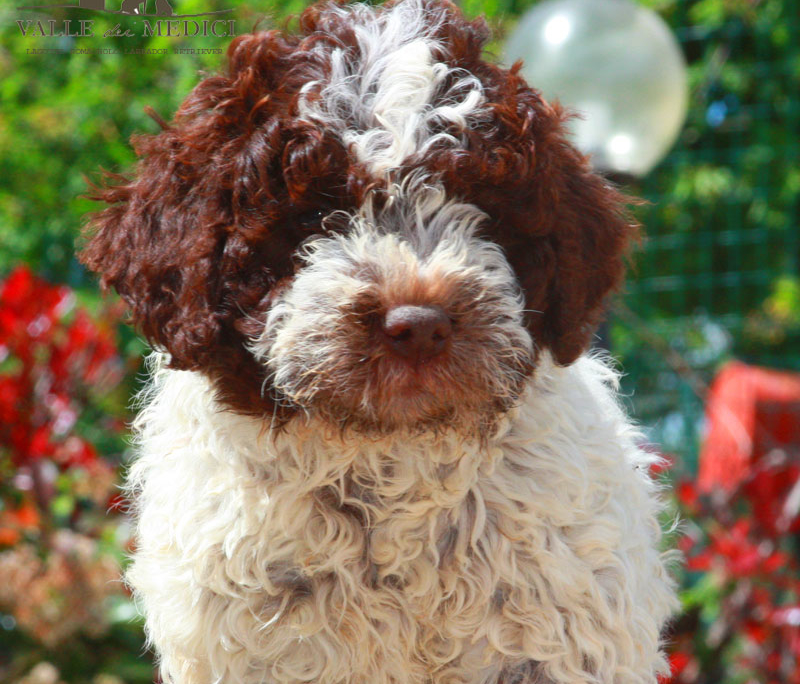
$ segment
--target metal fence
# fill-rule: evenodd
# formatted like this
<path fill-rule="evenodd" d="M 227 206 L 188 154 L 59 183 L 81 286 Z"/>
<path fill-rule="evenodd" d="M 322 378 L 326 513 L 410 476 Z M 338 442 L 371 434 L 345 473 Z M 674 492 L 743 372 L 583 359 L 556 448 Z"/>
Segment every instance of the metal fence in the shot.
<path fill-rule="evenodd" d="M 636 256 L 626 295 L 616 306 L 612 327 L 612 350 L 620 358 L 626 375 L 623 382 L 637 418 L 649 429 L 653 441 L 679 456 L 685 469 L 694 470 L 702 432 L 703 400 L 708 384 L 721 363 L 733 356 L 752 363 L 800 370 L 800 344 L 798 266 L 800 245 L 800 2 L 796 0 L 737 2 L 690 1 L 675 3 L 666 15 L 682 45 L 689 64 L 692 93 L 688 120 L 677 147 L 655 171 L 632 190 L 651 202 L 639 212 L 647 236 Z"/>

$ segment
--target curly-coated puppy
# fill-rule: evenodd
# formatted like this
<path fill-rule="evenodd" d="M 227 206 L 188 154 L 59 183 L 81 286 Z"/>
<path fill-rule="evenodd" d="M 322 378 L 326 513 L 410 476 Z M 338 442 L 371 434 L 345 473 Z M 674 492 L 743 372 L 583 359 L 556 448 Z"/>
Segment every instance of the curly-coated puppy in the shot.
<path fill-rule="evenodd" d="M 154 381 L 136 425 L 139 454 L 129 473 L 138 522 L 137 546 L 128 576 L 143 609 L 165 681 L 179 684 L 245 683 L 388 684 L 652 684 L 666 667 L 658 636 L 675 598 L 659 550 L 658 503 L 647 470 L 654 458 L 636 447 L 637 435 L 615 402 L 615 375 L 584 352 L 608 292 L 620 282 L 626 245 L 635 232 L 622 199 L 565 139 L 565 114 L 524 83 L 516 65 L 508 71 L 480 59 L 488 32 L 484 21 L 467 21 L 447 0 L 407 0 L 382 6 L 319 4 L 303 12 L 296 35 L 274 30 L 241 36 L 230 46 L 227 73 L 201 81 L 161 133 L 134 140 L 140 163 L 134 181 L 114 177 L 97 195 L 110 205 L 97 216 L 82 259 L 128 302 L 135 322 L 156 350 Z"/>

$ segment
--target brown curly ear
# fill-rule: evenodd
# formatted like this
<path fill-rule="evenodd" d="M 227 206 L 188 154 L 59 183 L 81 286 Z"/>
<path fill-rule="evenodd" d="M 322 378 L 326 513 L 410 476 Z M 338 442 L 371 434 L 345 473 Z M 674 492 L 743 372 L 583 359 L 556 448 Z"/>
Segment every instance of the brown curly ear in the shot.
<path fill-rule="evenodd" d="M 129 306 L 133 322 L 153 346 L 170 352 L 173 368 L 194 368 L 203 362 L 196 352 L 214 343 L 219 331 L 219 322 L 213 312 L 212 273 L 202 271 L 212 259 L 216 247 L 213 237 L 193 229 L 193 212 L 180 202 L 165 198 L 173 181 L 170 164 L 163 164 L 162 153 L 150 158 L 140 165 L 138 181 L 130 181 L 118 176 L 105 176 L 106 187 L 93 189 L 92 199 L 110 204 L 108 208 L 90 218 L 88 240 L 79 258 L 90 269 L 100 274 L 103 289 L 113 287 Z M 158 136 L 145 144 L 149 148 L 157 148 L 164 139 Z"/>
<path fill-rule="evenodd" d="M 109 173 L 90 197 L 109 205 L 89 219 L 81 261 L 100 275 L 104 288 L 114 288 L 129 306 L 134 324 L 155 348 L 168 351 L 172 368 L 202 371 L 214 380 L 219 396 L 236 409 L 250 414 L 271 410 L 272 404 L 264 395 L 264 369 L 248 354 L 243 322 L 261 319 L 271 290 L 277 280 L 291 273 L 291 252 L 305 235 L 291 220 L 314 187 L 306 176 L 325 180 L 318 166 L 330 158 L 334 144 L 326 137 L 308 144 L 302 155 L 285 154 L 286 142 L 298 137 L 288 121 L 300 87 L 314 75 L 292 66 L 306 62 L 296 51 L 296 40 L 272 31 L 241 36 L 230 45 L 228 73 L 201 81 L 184 102 L 171 125 L 155 117 L 162 129 L 158 134 L 133 137 L 133 145 L 139 160 L 133 180 Z"/>
<path fill-rule="evenodd" d="M 638 226 L 627 210 L 631 200 L 620 193 L 603 178 L 590 170 L 587 159 L 571 146 L 558 146 L 556 159 L 548 178 L 541 180 L 541 190 L 547 198 L 538 214 L 550 213 L 549 250 L 552 255 L 552 274 L 543 302 L 540 294 L 542 290 L 529 283 L 535 276 L 522 277 L 522 286 L 529 295 L 528 308 L 543 314 L 533 318 L 534 338 L 538 344 L 549 349 L 558 364 L 567 365 L 573 362 L 590 346 L 592 337 L 604 316 L 608 296 L 620 286 L 624 274 L 626 258 L 631 243 L 638 235 Z"/>
<path fill-rule="evenodd" d="M 569 365 L 586 349 L 603 314 L 606 297 L 621 284 L 629 244 L 638 235 L 638 226 L 626 210 L 630 200 L 591 170 L 587 159 L 569 143 L 565 123 L 570 116 L 557 104 L 548 104 L 538 92 L 528 86 L 520 76 L 521 62 L 507 70 L 481 61 L 470 61 L 470 54 L 457 55 L 466 69 L 482 78 L 494 117 L 492 126 L 469 132 L 469 148 L 462 151 L 441 150 L 429 153 L 417 162 L 421 167 L 435 169 L 450 192 L 482 208 L 491 220 L 485 231 L 488 237 L 502 246 L 524 292 L 527 324 L 537 348 L 548 348 L 559 365 Z"/>
<path fill-rule="evenodd" d="M 153 346 L 170 353 L 172 367 L 180 369 L 206 369 L 221 346 L 233 312 L 228 304 L 240 300 L 244 293 L 237 291 L 240 278 L 235 274 L 236 264 L 229 258 L 239 239 L 233 204 L 222 188 L 215 188 L 210 184 L 221 180 L 214 170 L 214 156 L 189 146 L 195 141 L 188 131 L 196 123 L 165 128 L 159 135 L 137 137 L 133 143 L 140 160 L 134 181 L 107 174 L 104 187 L 94 188 L 92 199 L 108 203 L 109 207 L 90 218 L 87 242 L 80 256 L 82 263 L 100 274 L 103 288 L 113 287 L 129 306 L 133 322 Z M 269 273 L 254 274 L 263 288 L 268 288 Z"/>

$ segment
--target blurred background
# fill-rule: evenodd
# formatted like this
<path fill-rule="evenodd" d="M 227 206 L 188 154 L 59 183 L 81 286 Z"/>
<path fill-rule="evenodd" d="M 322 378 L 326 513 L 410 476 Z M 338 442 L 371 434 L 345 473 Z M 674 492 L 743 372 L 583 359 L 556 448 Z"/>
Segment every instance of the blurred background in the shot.
<path fill-rule="evenodd" d="M 617 168 L 593 148 L 598 169 L 648 202 L 635 209 L 647 234 L 634 254 L 626 291 L 614 300 L 602 341 L 621 365 L 626 405 L 646 431 L 652 449 L 664 453 L 670 465 L 657 475 L 672 486 L 667 524 L 678 515 L 682 521 L 669 540 L 687 559 L 677 571 L 684 609 L 668 633 L 674 684 L 800 684 L 800 270 L 800 0 L 641 0 L 635 4 L 660 17 L 678 48 L 680 115 L 659 159 Z M 0 3 L 0 533 L 0 682 L 130 684 L 154 681 L 154 671 L 135 610 L 119 578 L 132 533 L 118 485 L 131 449 L 126 439 L 131 398 L 145 380 L 141 361 L 146 345 L 121 323 L 124 313 L 116 299 L 101 297 L 95 282 L 73 255 L 84 215 L 97 208 L 82 195 L 101 167 L 122 173 L 132 167 L 131 134 L 156 131 L 146 105 L 168 119 L 200 77 L 221 67 L 222 54 L 175 53 L 175 48 L 226 48 L 229 38 L 103 37 L 102 33 L 127 19 L 78 8 L 19 10 L 11 0 Z M 491 58 L 509 63 L 521 49 L 539 66 L 540 34 L 568 49 L 570 0 L 462 0 L 467 15 L 485 15 L 496 31 Z M 181 0 L 175 10 L 185 14 L 233 8 L 237 33 L 281 23 L 304 8 L 301 0 Z M 93 19 L 95 37 L 23 37 L 16 20 Z M 553 73 L 582 74 L 572 48 L 551 55 Z M 643 62 L 632 40 L 616 42 L 617 68 Z M 71 53 L 74 48 L 164 49 L 164 54 Z M 651 70 L 649 85 L 659 87 L 662 77 Z M 596 6 L 622 0 L 590 0 Z M 54 51 L 31 55 L 33 47 Z"/>

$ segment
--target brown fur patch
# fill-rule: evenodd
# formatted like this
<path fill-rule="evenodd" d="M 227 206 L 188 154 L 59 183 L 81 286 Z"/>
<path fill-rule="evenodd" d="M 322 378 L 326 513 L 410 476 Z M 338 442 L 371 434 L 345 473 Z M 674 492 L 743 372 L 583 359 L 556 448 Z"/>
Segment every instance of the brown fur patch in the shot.
<path fill-rule="evenodd" d="M 229 47 L 226 73 L 203 80 L 186 99 L 172 122 L 158 134 L 137 136 L 132 142 L 140 160 L 133 180 L 110 174 L 91 196 L 109 206 L 92 217 L 82 261 L 128 302 L 133 321 L 154 347 L 169 351 L 173 368 L 201 371 L 211 378 L 224 405 L 243 414 L 290 416 L 293 409 L 275 405 L 265 384 L 266 370 L 245 348 L 248 337 L 262 323 L 279 286 L 292 276 L 292 255 L 303 240 L 321 229 L 317 214 L 359 206 L 384 180 L 372 178 L 331 131 L 296 119 L 300 87 L 312 81 L 324 81 L 329 66 L 326 57 L 334 47 L 349 47 L 351 60 L 359 59 L 352 25 L 321 2 L 302 13 L 297 36 L 278 31 L 258 32 L 236 38 Z M 438 27 L 438 59 L 471 72 L 483 82 L 495 121 L 467 130 L 467 150 L 435 149 L 406 162 L 404 171 L 423 169 L 442 182 L 451 196 L 479 206 L 492 219 L 485 233 L 504 247 L 526 293 L 530 332 L 539 346 L 549 348 L 560 364 L 572 363 L 586 347 L 602 312 L 604 297 L 622 280 L 624 248 L 637 231 L 624 210 L 624 198 L 590 170 L 586 159 L 565 141 L 563 110 L 546 102 L 519 77 L 519 64 L 507 71 L 480 59 L 489 32 L 483 20 L 467 21 L 455 6 L 443 0 L 430 0 L 428 20 Z M 384 385 L 377 394 L 392 392 Z"/>

